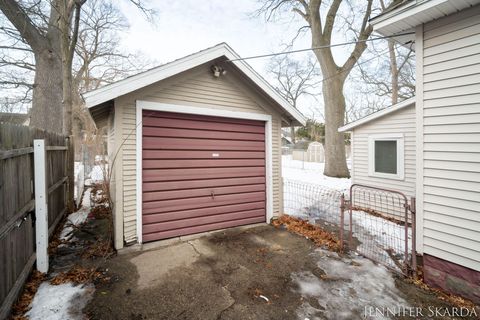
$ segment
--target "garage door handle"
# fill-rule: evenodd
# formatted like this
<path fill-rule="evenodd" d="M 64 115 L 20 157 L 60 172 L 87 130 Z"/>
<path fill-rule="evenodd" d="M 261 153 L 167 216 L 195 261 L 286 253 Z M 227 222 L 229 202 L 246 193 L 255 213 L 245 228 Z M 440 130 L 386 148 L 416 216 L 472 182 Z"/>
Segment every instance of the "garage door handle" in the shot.
<path fill-rule="evenodd" d="M 215 194 L 213 190 L 211 192 L 211 196 L 214 201 L 215 198 Z"/>

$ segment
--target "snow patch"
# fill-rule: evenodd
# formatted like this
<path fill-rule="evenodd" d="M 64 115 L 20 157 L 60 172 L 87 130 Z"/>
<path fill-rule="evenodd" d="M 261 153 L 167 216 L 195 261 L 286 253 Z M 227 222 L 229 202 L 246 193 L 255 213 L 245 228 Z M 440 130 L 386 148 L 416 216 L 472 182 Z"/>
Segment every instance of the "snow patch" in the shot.
<path fill-rule="evenodd" d="M 364 314 L 365 306 L 385 307 L 385 308 L 397 305 L 408 306 L 407 302 L 401 297 L 400 291 L 396 288 L 393 276 L 385 267 L 377 265 L 365 258 L 359 257 L 352 257 L 340 258 L 337 254 L 321 249 L 317 249 L 315 254 L 318 258 L 317 265 L 327 274 L 320 279 L 310 272 L 304 272 L 292 274 L 292 278 L 298 285 L 298 290 L 304 298 L 317 300 L 319 308 L 315 308 L 306 302 L 297 311 L 297 315 L 302 318 L 352 319 L 357 318 L 359 314 Z"/>
<path fill-rule="evenodd" d="M 368 214 L 368 213 L 360 211 L 352 211 L 353 227 L 353 235 L 358 238 L 361 242 L 356 251 L 362 253 L 368 253 L 369 257 L 379 261 L 385 261 L 391 268 L 398 269 L 397 265 L 392 258 L 387 252 L 387 250 L 392 250 L 396 260 L 401 263 L 405 258 L 405 225 L 401 225 L 386 219 Z M 412 232 L 411 227 L 408 227 L 408 252 L 411 252 L 412 246 Z"/>
<path fill-rule="evenodd" d="M 107 166 L 105 165 L 94 165 L 90 173 L 90 178 L 91 182 L 95 183 L 102 182 L 105 180 L 105 176 L 104 176 L 107 171 Z"/>
<path fill-rule="evenodd" d="M 40 286 L 31 304 L 31 308 L 26 314 L 27 317 L 32 320 L 41 320 L 45 319 L 54 320 L 61 320 L 68 319 L 73 320 L 86 318 L 85 317 L 82 312 L 82 310 L 93 296 L 94 286 L 90 284 L 88 285 L 81 285 L 75 286 L 71 283 L 67 283 L 58 285 L 52 285 L 47 282 L 43 282 Z"/>
<path fill-rule="evenodd" d="M 345 191 L 349 189 L 351 185 L 351 179 L 345 178 L 337 178 L 325 176 L 323 173 L 324 169 L 324 163 L 310 162 L 305 162 L 298 160 L 293 160 L 291 155 L 282 155 L 282 177 L 289 179 L 310 183 L 319 185 L 341 191 Z"/>
<path fill-rule="evenodd" d="M 67 240 L 67 241 L 71 238 L 73 230 L 74 230 L 74 226 L 78 226 L 86 221 L 87 217 L 91 210 L 91 204 L 90 200 L 91 188 L 85 189 L 82 201 L 82 206 L 78 211 L 74 212 L 69 215 L 62 231 L 59 238 L 62 240 Z"/>

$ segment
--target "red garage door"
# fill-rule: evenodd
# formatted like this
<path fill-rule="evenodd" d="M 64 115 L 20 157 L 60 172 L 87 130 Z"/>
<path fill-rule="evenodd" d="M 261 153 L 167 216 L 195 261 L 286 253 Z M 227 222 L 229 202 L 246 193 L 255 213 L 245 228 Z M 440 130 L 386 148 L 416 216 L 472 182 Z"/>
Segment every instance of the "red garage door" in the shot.
<path fill-rule="evenodd" d="M 265 123 L 260 121 L 244 120 L 153 111 L 143 111 L 143 242 L 224 228 L 262 222 L 266 222 L 265 157 Z"/>

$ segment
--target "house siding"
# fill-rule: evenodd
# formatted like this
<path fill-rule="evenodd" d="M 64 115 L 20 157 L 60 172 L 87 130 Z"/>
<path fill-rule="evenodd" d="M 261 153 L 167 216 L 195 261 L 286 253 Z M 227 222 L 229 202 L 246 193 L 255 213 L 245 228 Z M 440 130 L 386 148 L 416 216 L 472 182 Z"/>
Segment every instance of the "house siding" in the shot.
<path fill-rule="evenodd" d="M 224 110 L 239 111 L 272 115 L 272 136 L 273 204 L 273 214 L 278 215 L 282 210 L 281 205 L 282 201 L 281 178 L 281 115 L 270 107 L 270 103 L 258 93 L 243 83 L 242 78 L 236 70 L 227 69 L 227 75 L 219 78 L 214 78 L 209 69 L 209 65 L 202 65 L 124 96 L 115 99 L 115 107 L 122 110 L 120 119 L 123 132 L 116 134 L 116 139 L 124 141 L 121 151 L 122 155 L 122 180 L 116 187 L 122 189 L 123 199 L 123 219 L 124 237 L 127 244 L 137 242 L 136 207 L 136 138 L 135 131 L 137 122 L 135 100 L 142 100 L 163 103 L 213 108 Z"/>
<path fill-rule="evenodd" d="M 423 173 L 423 189 L 418 199 L 423 199 L 420 204 L 423 217 L 423 253 L 433 256 L 476 270 L 480 271 L 480 94 L 480 5 L 470 9 L 423 25 L 423 59 L 419 65 L 423 67 L 421 73 L 421 101 L 422 123 L 420 128 L 423 136 L 423 150 L 420 155 Z"/>
<path fill-rule="evenodd" d="M 415 107 L 412 105 L 399 110 L 378 119 L 374 120 L 355 128 L 352 137 L 352 151 L 353 155 L 352 170 L 352 184 L 362 184 L 375 187 L 392 189 L 403 193 L 409 198 L 415 196 L 416 155 L 415 112 Z M 390 134 L 393 133 L 401 133 L 404 137 L 404 170 L 405 175 L 403 180 L 398 180 L 383 178 L 369 176 L 369 135 Z"/>

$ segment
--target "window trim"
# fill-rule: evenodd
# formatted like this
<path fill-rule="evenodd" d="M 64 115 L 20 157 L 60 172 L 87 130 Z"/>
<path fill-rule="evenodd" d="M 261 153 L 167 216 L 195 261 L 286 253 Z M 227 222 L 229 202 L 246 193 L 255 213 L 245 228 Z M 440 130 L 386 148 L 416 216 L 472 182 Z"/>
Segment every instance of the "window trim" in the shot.
<path fill-rule="evenodd" d="M 398 180 L 404 180 L 405 177 L 404 172 L 404 165 L 405 167 L 404 158 L 404 135 L 401 133 L 396 133 L 394 134 L 385 134 L 369 135 L 368 146 L 369 151 L 368 164 L 369 172 L 369 176 L 381 178 L 391 179 Z M 393 174 L 377 172 L 375 170 L 375 141 L 393 141 L 394 139 L 397 143 L 397 174 Z"/>

